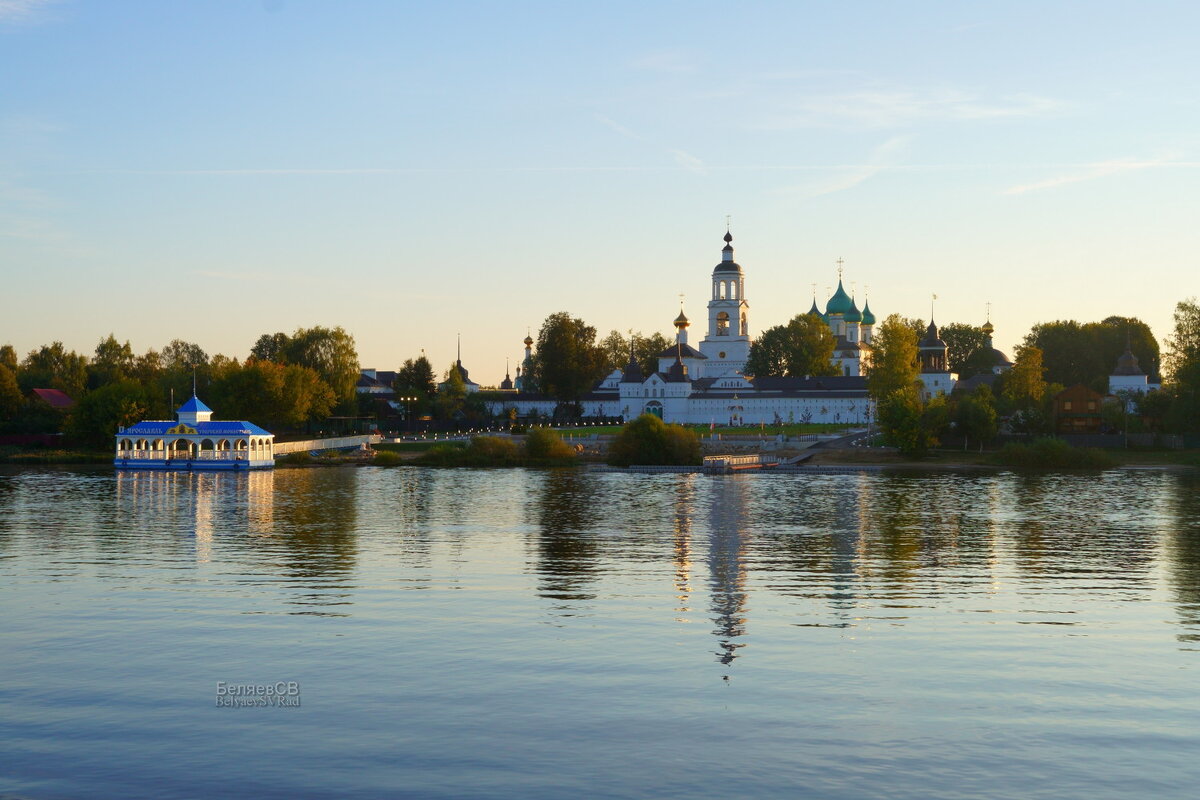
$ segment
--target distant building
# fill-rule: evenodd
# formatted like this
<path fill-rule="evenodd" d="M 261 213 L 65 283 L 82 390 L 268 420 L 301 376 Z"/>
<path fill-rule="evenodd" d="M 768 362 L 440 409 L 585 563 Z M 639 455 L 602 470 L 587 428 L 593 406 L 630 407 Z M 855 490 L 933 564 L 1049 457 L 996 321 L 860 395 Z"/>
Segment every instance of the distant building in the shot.
<path fill-rule="evenodd" d="M 1076 384 L 1055 395 L 1052 400 L 1056 432 L 1065 434 L 1078 433 L 1099 433 L 1102 426 L 1102 415 L 1101 410 L 1104 397 L 1083 384 Z"/>
<path fill-rule="evenodd" d="M 125 469 L 230 470 L 262 469 L 274 467 L 273 434 L 253 423 L 245 421 L 212 421 L 213 411 L 194 395 L 177 412 L 177 421 L 143 421 L 119 430 L 116 436 L 115 466 Z"/>
<path fill-rule="evenodd" d="M 1152 381 L 1140 367 L 1137 357 L 1132 353 L 1130 339 L 1128 335 L 1124 353 L 1120 356 L 1112 373 L 1109 377 L 1108 388 L 1109 394 L 1124 398 L 1128 410 L 1132 409 L 1135 396 L 1143 395 L 1161 389 L 1161 384 L 1157 381 Z"/>

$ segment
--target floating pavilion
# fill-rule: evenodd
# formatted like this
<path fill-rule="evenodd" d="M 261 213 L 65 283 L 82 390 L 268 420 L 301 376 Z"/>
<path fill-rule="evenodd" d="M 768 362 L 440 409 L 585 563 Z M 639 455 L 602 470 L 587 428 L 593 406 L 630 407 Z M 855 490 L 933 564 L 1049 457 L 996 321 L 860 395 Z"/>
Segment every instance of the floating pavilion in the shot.
<path fill-rule="evenodd" d="M 213 411 L 194 395 L 177 410 L 177 421 L 143 421 L 118 430 L 114 466 L 123 469 L 161 469 L 203 471 L 265 469 L 274 467 L 274 435 L 259 426 L 247 421 L 212 421 Z"/>

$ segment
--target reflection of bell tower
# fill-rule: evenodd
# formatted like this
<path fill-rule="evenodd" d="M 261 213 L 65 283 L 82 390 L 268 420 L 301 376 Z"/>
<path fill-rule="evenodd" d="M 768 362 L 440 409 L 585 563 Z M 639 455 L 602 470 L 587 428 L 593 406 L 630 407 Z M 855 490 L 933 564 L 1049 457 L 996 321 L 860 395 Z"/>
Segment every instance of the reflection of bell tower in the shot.
<path fill-rule="evenodd" d="M 745 635 L 747 593 L 744 548 L 744 534 L 741 527 L 745 519 L 745 481 L 736 479 L 719 481 L 722 490 L 712 498 L 711 511 L 709 560 L 712 620 L 716 626 L 713 631 L 719 642 L 718 661 L 729 666 L 737 657 L 737 651 L 745 644 L 736 640 Z"/>
<path fill-rule="evenodd" d="M 725 245 L 722 252 L 722 260 L 712 271 L 712 295 L 708 305 L 708 330 L 698 349 L 706 356 L 705 373 L 710 377 L 742 371 L 748 356 L 751 343 L 748 326 L 748 303 L 745 298 L 745 281 L 741 266 L 733 260 L 732 235 L 727 232 L 724 237 Z"/>

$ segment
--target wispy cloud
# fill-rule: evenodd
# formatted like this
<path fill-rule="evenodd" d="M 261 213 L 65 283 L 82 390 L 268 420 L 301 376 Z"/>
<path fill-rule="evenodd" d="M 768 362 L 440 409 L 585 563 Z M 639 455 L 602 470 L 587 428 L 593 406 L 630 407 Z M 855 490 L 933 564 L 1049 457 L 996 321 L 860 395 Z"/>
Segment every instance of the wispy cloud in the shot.
<path fill-rule="evenodd" d="M 1003 194 L 1020 194 L 1051 189 L 1071 184 L 1098 179 L 1126 172 L 1166 166 L 1187 165 L 1174 162 L 1169 158 L 1164 157 L 1150 160 L 1126 159 L 1118 159 L 1089 165 L 1083 170 L 1028 184 L 1015 185 L 1003 191 Z"/>
<path fill-rule="evenodd" d="M 759 127 L 770 130 L 782 130 L 812 127 L 840 127 L 845 126 L 879 128 L 899 127 L 929 120 L 982 120 L 1042 115 L 1058 109 L 1063 104 L 1050 98 L 1029 94 L 1015 94 L 991 99 L 960 89 L 920 90 L 910 89 L 866 89 L 833 94 L 828 93 L 802 96 L 790 104 L 788 111 L 769 116 Z"/>
<path fill-rule="evenodd" d="M 601 114 L 597 113 L 592 116 L 604 125 L 622 136 L 635 140 L 643 140 L 643 138 L 628 128 Z"/>
<path fill-rule="evenodd" d="M 695 61 L 686 51 L 678 49 L 664 49 L 641 54 L 629 60 L 628 65 L 635 69 L 654 72 L 672 74 L 683 74 L 693 72 L 698 68 Z"/>
<path fill-rule="evenodd" d="M 683 150 L 673 149 L 668 150 L 678 164 L 688 170 L 700 174 L 708 174 L 704 162 L 700 159 Z"/>
<path fill-rule="evenodd" d="M 855 187 L 883 171 L 890 169 L 893 156 L 904 149 L 910 137 L 894 137 L 875 147 L 864 164 L 846 166 L 829 179 L 781 188 L 777 192 L 783 194 L 795 195 L 807 199 L 850 189 Z"/>
<path fill-rule="evenodd" d="M 0 0 L 0 24 L 7 23 L 27 21 L 33 18 L 41 10 L 51 5 L 54 0 Z"/>

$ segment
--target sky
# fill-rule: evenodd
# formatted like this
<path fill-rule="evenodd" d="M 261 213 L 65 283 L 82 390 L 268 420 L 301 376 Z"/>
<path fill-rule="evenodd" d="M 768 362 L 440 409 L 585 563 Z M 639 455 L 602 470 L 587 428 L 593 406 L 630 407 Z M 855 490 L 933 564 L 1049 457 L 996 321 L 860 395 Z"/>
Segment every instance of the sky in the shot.
<path fill-rule="evenodd" d="M 260 334 L 339 324 L 354 336 L 363 366 L 390 370 L 424 351 L 440 373 L 452 362 L 460 333 L 463 363 L 477 382 L 493 385 L 522 357 L 522 339 L 553 312 L 566 311 L 598 329 L 672 333 L 681 293 L 698 341 L 728 219 L 746 284 L 751 334 L 785 321 L 828 298 L 842 258 L 846 285 L 877 314 L 928 318 L 933 294 L 937 322 L 983 323 L 989 304 L 998 347 L 1010 351 L 1038 321 L 1136 316 L 1167 337 L 1176 302 L 1197 295 L 1200 242 L 1200 3 L 1081 2 L 483 3 L 0 0 L 0 338 L 23 354 L 54 339 L 88 355 L 110 332 L 140 353 L 178 338 L 242 359 Z"/>

